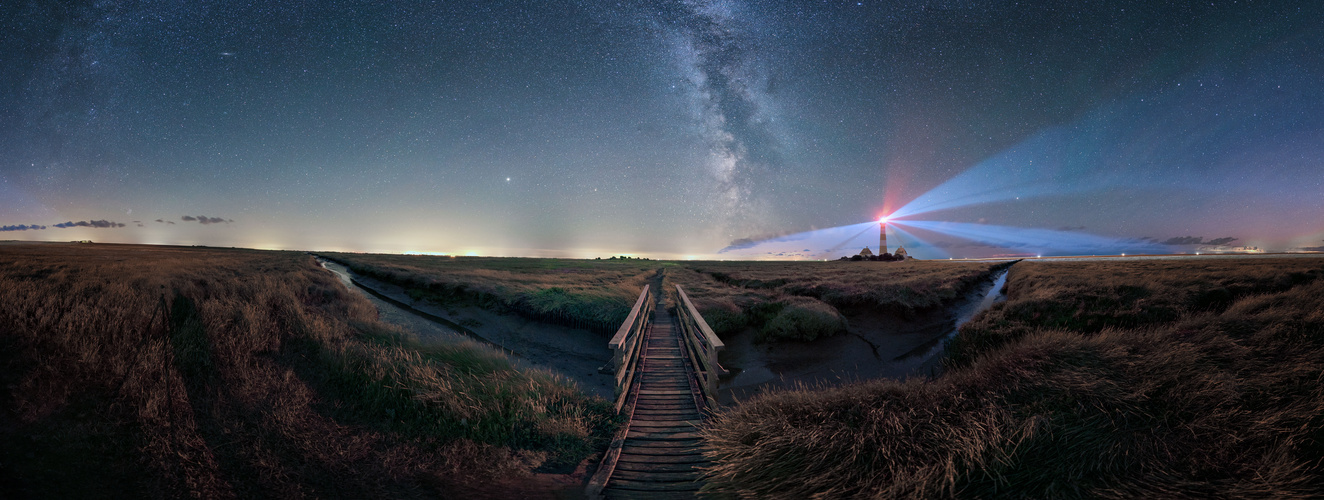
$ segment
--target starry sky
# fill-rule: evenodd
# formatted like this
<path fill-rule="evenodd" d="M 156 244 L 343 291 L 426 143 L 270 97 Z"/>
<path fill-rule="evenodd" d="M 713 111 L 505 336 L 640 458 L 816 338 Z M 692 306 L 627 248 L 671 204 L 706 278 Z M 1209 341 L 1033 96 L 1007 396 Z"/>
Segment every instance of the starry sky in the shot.
<path fill-rule="evenodd" d="M 918 221 L 903 235 L 976 256 L 1015 253 L 1016 243 L 980 237 L 982 227 L 1002 235 L 1033 234 L 1039 251 L 1071 253 L 1070 243 L 1054 249 L 1055 234 L 1166 245 L 1179 252 L 1210 240 L 1282 251 L 1324 247 L 1324 5 L 1318 2 L 710 1 L 188 1 L 36 1 L 5 2 L 0 9 L 0 239 L 214 245 L 262 248 L 525 256 L 818 257 L 837 241 L 815 241 L 791 252 L 760 249 L 756 243 L 823 229 L 850 228 L 889 214 Z"/>

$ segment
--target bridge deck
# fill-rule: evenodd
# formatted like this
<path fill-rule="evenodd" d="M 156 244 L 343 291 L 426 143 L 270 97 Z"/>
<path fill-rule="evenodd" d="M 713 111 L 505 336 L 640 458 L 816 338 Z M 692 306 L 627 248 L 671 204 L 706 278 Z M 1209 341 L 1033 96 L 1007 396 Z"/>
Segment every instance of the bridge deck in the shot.
<path fill-rule="evenodd" d="M 696 400 L 697 384 L 669 312 L 663 307 L 656 307 L 645 339 L 646 347 L 642 354 L 639 381 L 631 388 L 626 407 L 632 409 L 624 442 L 612 473 L 603 492 L 605 498 L 692 498 L 700 487 L 698 467 L 707 463 L 702 454 L 697 426 L 704 417 Z"/>

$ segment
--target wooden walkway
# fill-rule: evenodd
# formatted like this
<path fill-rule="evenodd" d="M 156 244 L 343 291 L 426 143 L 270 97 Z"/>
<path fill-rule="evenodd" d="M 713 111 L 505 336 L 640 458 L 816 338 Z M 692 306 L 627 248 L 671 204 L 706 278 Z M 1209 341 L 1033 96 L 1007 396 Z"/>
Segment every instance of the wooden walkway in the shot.
<path fill-rule="evenodd" d="M 626 436 L 613 472 L 603 493 L 606 498 L 692 498 L 701 485 L 696 467 L 705 464 L 697 428 L 703 416 L 696 400 L 697 388 L 682 350 L 681 340 L 673 327 L 671 316 L 665 308 L 659 307 L 655 310 L 645 341 L 645 349 L 641 356 L 641 376 L 626 407 L 633 409 L 628 417 Z"/>
<path fill-rule="evenodd" d="M 589 486 L 588 493 L 591 498 L 622 499 L 669 499 L 694 498 L 702 486 L 700 467 L 707 465 L 699 430 L 707 408 L 713 404 L 710 394 L 716 382 L 716 353 L 722 346 L 705 322 L 693 312 L 693 306 L 680 290 L 682 317 L 676 322 L 659 298 L 655 309 L 645 303 L 650 288 L 646 286 L 635 309 L 640 315 L 627 320 L 611 344 L 617 352 L 618 393 L 624 397 L 618 401 L 618 408 L 625 420 Z M 649 308 L 652 316 L 645 322 Z"/>

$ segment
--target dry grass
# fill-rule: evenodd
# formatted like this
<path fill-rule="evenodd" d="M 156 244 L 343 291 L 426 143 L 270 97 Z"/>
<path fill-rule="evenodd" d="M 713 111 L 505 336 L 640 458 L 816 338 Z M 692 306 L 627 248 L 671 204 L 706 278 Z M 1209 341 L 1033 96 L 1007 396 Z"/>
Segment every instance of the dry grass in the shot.
<path fill-rule="evenodd" d="M 397 330 L 378 322 L 372 304 L 348 291 L 306 254 L 115 245 L 0 244 L 0 420 L 0 489 L 14 495 L 75 497 L 432 496 L 506 475 L 526 475 L 536 466 L 574 466 L 611 432 L 610 404 L 581 394 L 570 383 L 548 373 L 515 370 L 504 357 L 474 345 L 418 346 Z"/>
<path fill-rule="evenodd" d="M 1324 283 L 1324 259 L 1230 260 L 1053 263 L 1024 262 L 1015 266 L 1008 282 L 1009 300 L 968 325 L 949 371 L 936 380 L 873 381 L 829 389 L 789 391 L 767 395 L 721 413 L 707 431 L 715 462 L 709 485 L 715 491 L 754 497 L 805 498 L 871 497 L 1190 498 L 1317 498 L 1324 494 Z"/>
<path fill-rule="evenodd" d="M 320 255 L 344 264 L 355 272 L 405 287 L 417 299 L 428 299 L 440 304 L 468 303 L 503 312 L 513 312 L 536 320 L 589 329 L 605 334 L 613 333 L 625 319 L 644 285 L 656 274 L 660 263 L 643 260 L 595 260 L 453 257 L 328 253 Z"/>
<path fill-rule="evenodd" d="M 665 286 L 672 293 L 675 283 L 683 286 L 700 313 L 720 337 L 751 327 L 757 329 L 761 340 L 810 340 L 847 331 L 846 317 L 857 313 L 882 311 L 905 317 L 951 304 L 1009 264 L 931 261 L 879 262 L 685 262 L 664 268 Z"/>
<path fill-rule="evenodd" d="M 995 271 L 1006 267 L 1006 263 L 926 261 L 911 260 L 902 262 L 707 262 L 686 265 L 723 283 L 739 288 L 770 291 L 790 295 L 816 298 L 848 313 L 853 309 L 888 310 L 905 314 L 943 306 L 963 296 L 972 286 L 989 278 Z"/>

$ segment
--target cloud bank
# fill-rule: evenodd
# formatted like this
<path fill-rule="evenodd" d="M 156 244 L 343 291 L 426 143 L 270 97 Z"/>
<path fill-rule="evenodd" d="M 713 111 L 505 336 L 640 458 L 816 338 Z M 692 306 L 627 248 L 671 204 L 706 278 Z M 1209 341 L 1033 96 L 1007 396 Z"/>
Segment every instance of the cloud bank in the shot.
<path fill-rule="evenodd" d="M 217 217 L 210 217 L 203 215 L 196 216 L 184 215 L 180 220 L 187 222 L 198 222 L 204 225 L 226 223 L 232 223 L 235 221 Z"/>
<path fill-rule="evenodd" d="M 1173 237 L 1160 242 L 1165 245 L 1175 246 L 1184 245 L 1210 245 L 1217 246 L 1226 245 L 1238 240 L 1238 238 L 1232 237 L 1226 237 L 1213 239 L 1206 241 L 1201 237 L 1186 236 L 1182 237 Z"/>
<path fill-rule="evenodd" d="M 12 225 L 0 226 L 0 232 L 18 231 L 35 230 L 42 230 L 47 229 L 47 226 L 41 225 L 25 225 L 21 224 L 19 225 Z"/>
<path fill-rule="evenodd" d="M 92 221 L 85 221 L 73 222 L 71 221 L 62 223 L 54 224 L 54 227 L 61 228 L 83 227 L 102 228 L 121 228 L 126 226 L 125 224 L 106 220 L 96 220 Z"/>

